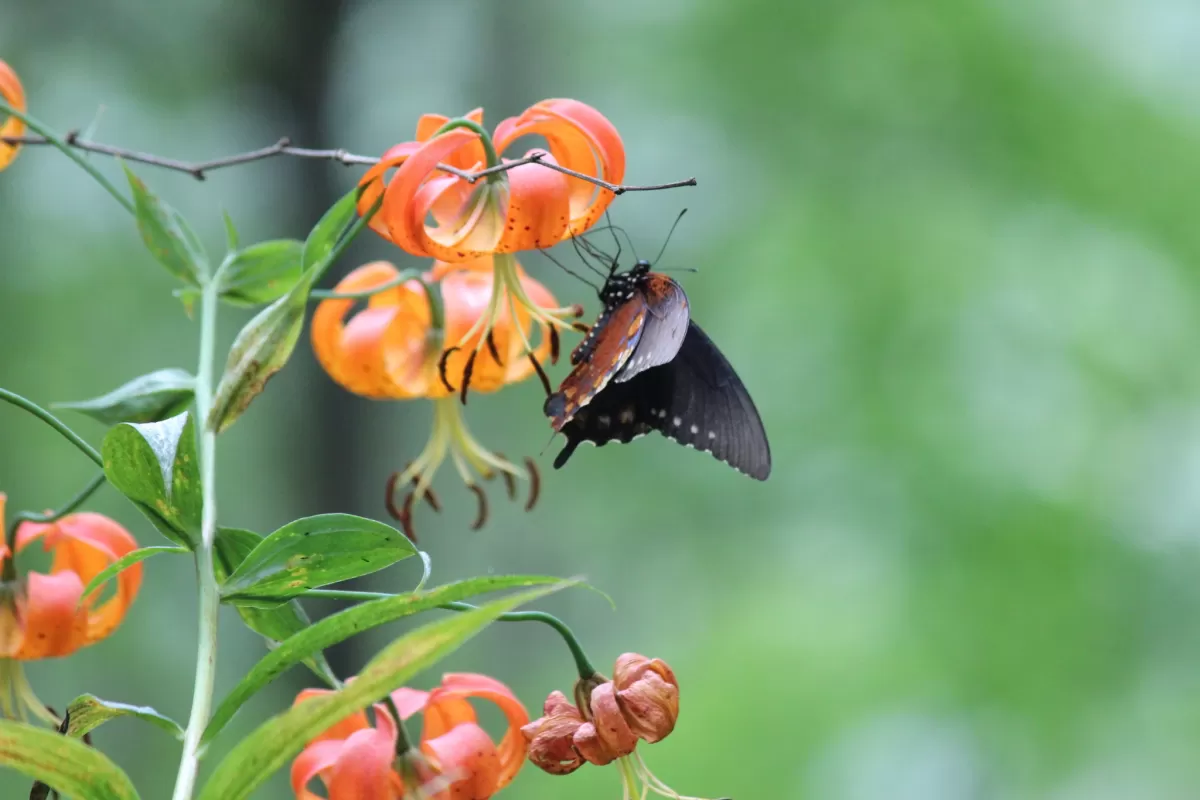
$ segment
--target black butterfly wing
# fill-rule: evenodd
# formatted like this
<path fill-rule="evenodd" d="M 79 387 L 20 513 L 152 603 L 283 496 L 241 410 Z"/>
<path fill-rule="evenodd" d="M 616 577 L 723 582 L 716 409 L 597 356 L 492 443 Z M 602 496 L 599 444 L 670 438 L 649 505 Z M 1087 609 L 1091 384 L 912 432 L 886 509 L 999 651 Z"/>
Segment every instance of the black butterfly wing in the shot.
<path fill-rule="evenodd" d="M 659 397 L 665 397 L 668 393 L 662 383 L 664 367 L 643 372 L 632 380 L 624 383 L 611 382 L 586 406 L 577 411 L 560 429 L 567 439 L 567 444 L 552 463 L 556 469 L 563 467 L 580 443 L 589 442 L 600 447 L 612 441 L 627 443 L 657 428 L 661 420 L 654 412 Z"/>
<path fill-rule="evenodd" d="M 730 363 L 698 325 L 690 321 L 687 335 L 676 358 L 662 370 L 668 371 L 669 380 L 660 380 L 659 398 L 653 409 L 659 420 L 657 428 L 665 435 L 681 444 L 711 453 L 716 458 L 757 480 L 767 480 L 772 468 L 770 449 L 763 424 L 751 397 Z"/>
<path fill-rule="evenodd" d="M 567 436 L 567 445 L 555 459 L 554 466 L 559 469 L 584 440 L 600 446 L 612 441 L 626 443 L 654 429 L 682 444 L 704 451 L 755 479 L 766 480 L 771 470 L 770 450 L 763 425 L 750 396 L 727 360 L 694 322 L 689 322 L 687 333 L 675 359 L 665 365 L 647 370 L 622 383 L 612 382 L 560 430 Z"/>
<path fill-rule="evenodd" d="M 687 335 L 690 318 L 687 298 L 682 286 L 667 276 L 652 272 L 647 274 L 636 291 L 640 292 L 647 309 L 640 337 L 635 349 L 613 380 L 625 383 L 648 369 L 669 363 L 676 357 Z"/>

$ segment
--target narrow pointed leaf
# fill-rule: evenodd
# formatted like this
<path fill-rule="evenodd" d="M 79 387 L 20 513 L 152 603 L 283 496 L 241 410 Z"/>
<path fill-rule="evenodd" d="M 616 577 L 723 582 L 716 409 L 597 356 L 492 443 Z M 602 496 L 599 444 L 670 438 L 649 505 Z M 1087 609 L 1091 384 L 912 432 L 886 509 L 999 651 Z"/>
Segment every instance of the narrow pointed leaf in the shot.
<path fill-rule="evenodd" d="M 481 630 L 501 614 L 558 590 L 568 584 L 560 583 L 552 586 L 529 590 L 487 604 L 473 611 L 425 625 L 398 639 L 386 647 L 361 670 L 354 682 L 333 693 L 306 701 L 268 720 L 239 743 L 216 768 L 200 795 L 200 800 L 243 800 L 304 748 L 306 743 L 342 719 L 368 706 L 411 680 L 415 675 L 439 661 Z"/>
<path fill-rule="evenodd" d="M 93 578 L 84 589 L 82 596 L 86 597 L 101 588 L 110 580 L 129 567 L 153 556 L 164 553 L 186 553 L 190 552 L 187 548 L 174 546 L 149 546 L 137 549 L 116 560 Z"/>
<path fill-rule="evenodd" d="M 137 225 L 144 243 L 156 260 L 175 276 L 193 286 L 199 285 L 201 275 L 207 274 L 208 268 L 207 258 L 195 234 L 180 214 L 152 193 L 141 180 L 129 168 L 124 167 L 133 195 Z"/>
<path fill-rule="evenodd" d="M 102 447 L 105 474 L 112 485 L 132 500 L 154 513 L 147 515 L 166 536 L 186 546 L 198 540 L 201 518 L 202 496 L 195 437 L 189 411 L 173 417 L 156 423 L 122 423 L 112 428 L 105 437 Z"/>
<path fill-rule="evenodd" d="M 123 422 L 145 423 L 160 421 L 179 414 L 191 403 L 194 391 L 194 377 L 182 369 L 163 369 L 136 378 L 106 394 L 89 400 L 55 404 L 55 407 L 81 412 L 107 425 L 113 425 Z"/>
<path fill-rule="evenodd" d="M 299 601 L 293 600 L 278 604 L 270 608 L 260 608 L 239 604 L 234 607 L 247 627 L 264 637 L 267 641 L 268 648 L 272 649 L 310 625 L 310 621 Z M 219 528 L 215 543 L 214 571 L 219 582 L 223 582 L 262 541 L 264 537 L 252 531 L 227 528 Z M 336 685 L 337 680 L 323 653 L 318 648 L 304 656 L 301 661 L 319 678 L 328 685 Z"/>
<path fill-rule="evenodd" d="M 540 576 L 486 576 L 474 578 L 437 587 L 423 594 L 413 593 L 363 602 L 322 619 L 287 639 L 260 660 L 222 702 L 213 715 L 204 733 L 203 741 L 210 742 L 248 699 L 303 659 L 369 629 L 449 603 L 504 589 L 562 583 L 560 578 Z"/>
<path fill-rule="evenodd" d="M 205 422 L 207 429 L 222 433 L 243 414 L 253 400 L 263 391 L 268 380 L 284 366 L 294 350 L 303 327 L 308 289 L 307 285 L 300 283 L 249 321 L 236 338 L 231 348 L 224 373 L 216 390 L 211 411 Z"/>
<path fill-rule="evenodd" d="M 229 252 L 233 252 L 239 250 L 239 237 L 234 223 L 231 217 L 227 211 L 223 211 L 222 213 L 226 234 L 227 247 Z"/>
<path fill-rule="evenodd" d="M 0 765 L 9 767 L 47 785 L 72 800 L 135 800 L 139 797 L 129 777 L 115 764 L 101 753 L 76 739 L 61 735 L 54 731 L 10 720 L 0 720 Z"/>
<path fill-rule="evenodd" d="M 326 514 L 297 520 L 282 527 L 265 538 L 243 561 L 222 585 L 222 597 L 227 600 L 261 598 L 284 599 L 302 594 L 306 590 L 357 577 L 377 571 L 418 553 L 416 547 L 403 533 L 381 522 L 348 514 Z"/>
<path fill-rule="evenodd" d="M 181 741 L 184 737 L 184 731 L 178 723 L 150 707 L 130 705 L 101 699 L 89 694 L 84 694 L 72 701 L 67 710 L 68 727 L 65 735 L 80 738 L 109 720 L 119 717 L 131 716 L 153 724 Z"/>
<path fill-rule="evenodd" d="M 356 205 L 360 190 L 357 186 L 341 198 L 331 207 L 312 229 L 304 245 L 302 263 L 303 272 L 307 273 L 327 259 L 339 241 L 354 222 L 357 216 Z"/>
<path fill-rule="evenodd" d="M 253 306 L 274 301 L 283 296 L 296 285 L 302 274 L 301 260 L 304 244 L 296 240 L 285 239 L 261 242 L 236 252 L 222 271 L 220 277 L 220 299 L 235 305 Z"/>

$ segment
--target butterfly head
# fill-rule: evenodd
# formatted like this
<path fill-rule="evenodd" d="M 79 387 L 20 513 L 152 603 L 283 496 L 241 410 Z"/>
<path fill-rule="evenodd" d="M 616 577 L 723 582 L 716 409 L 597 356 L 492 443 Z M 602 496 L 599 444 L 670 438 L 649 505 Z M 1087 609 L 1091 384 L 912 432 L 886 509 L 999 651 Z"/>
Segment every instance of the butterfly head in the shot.
<path fill-rule="evenodd" d="M 631 299 L 634 292 L 650 271 L 651 263 L 643 259 L 638 261 L 628 270 L 618 273 L 614 272 L 606 281 L 600 293 L 600 297 L 606 308 L 614 308 Z"/>

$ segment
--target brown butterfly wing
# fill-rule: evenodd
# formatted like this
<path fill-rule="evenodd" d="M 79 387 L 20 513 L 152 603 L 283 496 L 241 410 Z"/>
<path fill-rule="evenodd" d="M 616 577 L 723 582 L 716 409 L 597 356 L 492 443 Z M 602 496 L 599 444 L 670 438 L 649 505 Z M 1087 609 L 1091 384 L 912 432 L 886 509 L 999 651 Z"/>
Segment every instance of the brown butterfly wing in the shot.
<path fill-rule="evenodd" d="M 558 431 L 609 384 L 610 380 L 618 373 L 638 346 L 649 311 L 646 301 L 640 292 L 635 292 L 633 297 L 608 311 L 593 328 L 585 355 L 563 381 L 558 390 L 546 400 L 544 411 L 552 420 L 553 430 Z"/>

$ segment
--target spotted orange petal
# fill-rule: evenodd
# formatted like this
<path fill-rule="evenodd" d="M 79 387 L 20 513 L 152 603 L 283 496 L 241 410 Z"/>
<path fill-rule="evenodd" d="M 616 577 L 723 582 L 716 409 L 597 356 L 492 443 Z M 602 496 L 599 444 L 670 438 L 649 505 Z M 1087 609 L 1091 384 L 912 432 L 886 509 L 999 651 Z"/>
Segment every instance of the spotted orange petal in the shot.
<path fill-rule="evenodd" d="M 454 725 L 474 722 L 474 713 L 468 704 L 469 718 L 456 703 L 467 698 L 484 699 L 496 704 L 504 714 L 509 725 L 497 749 L 500 767 L 497 789 L 506 786 L 518 772 L 524 761 L 527 745 L 520 729 L 530 721 L 528 713 L 514 693 L 503 683 L 487 676 L 471 673 L 451 673 L 444 676 L 441 685 L 430 693 L 426 714 L 428 726 L 429 708 L 448 709 L 440 722 L 445 723 L 453 719 Z M 423 740 L 440 735 L 440 731 L 430 733 L 428 729 L 423 734 Z"/>
<path fill-rule="evenodd" d="M 88 643 L 88 612 L 80 603 L 84 586 L 78 575 L 68 570 L 50 575 L 34 572 L 27 575 L 27 593 L 22 623 L 25 631 L 24 641 L 15 656 L 18 660 L 32 660 L 69 655 Z"/>
<path fill-rule="evenodd" d="M 616 129 L 609 120 L 592 107 L 572 99 L 552 99 L 540 102 L 525 111 L 520 117 L 504 120 L 495 131 L 496 147 L 501 153 L 518 137 L 534 134 L 542 136 L 560 165 L 617 185 L 624 180 L 625 156 L 623 143 Z M 570 226 L 564 237 L 584 232 L 600 218 L 614 197 L 612 192 L 576 178 L 569 177 L 570 207 Z"/>
<path fill-rule="evenodd" d="M 470 798 L 474 800 L 487 800 L 504 785 L 501 781 L 503 771 L 497 748 L 488 734 L 478 725 L 471 721 L 456 726 L 444 734 L 422 743 L 422 750 L 430 756 L 442 774 L 452 780 L 449 790 L 451 798 Z"/>
<path fill-rule="evenodd" d="M 395 756 L 395 741 L 382 730 L 367 729 L 356 732 L 346 739 L 335 761 L 329 769 L 326 783 L 330 800 L 399 800 L 403 794 L 403 784 L 400 778 L 392 769 L 392 763 Z"/>
<path fill-rule="evenodd" d="M 485 152 L 481 142 L 477 142 L 449 156 L 445 162 L 451 166 L 466 170 L 473 170 L 477 165 L 485 160 Z M 419 143 L 429 140 L 444 125 L 452 118 L 437 114 L 426 114 L 419 119 L 416 130 L 416 138 Z M 481 126 L 483 122 L 483 108 L 477 108 L 466 114 L 465 118 Z"/>

